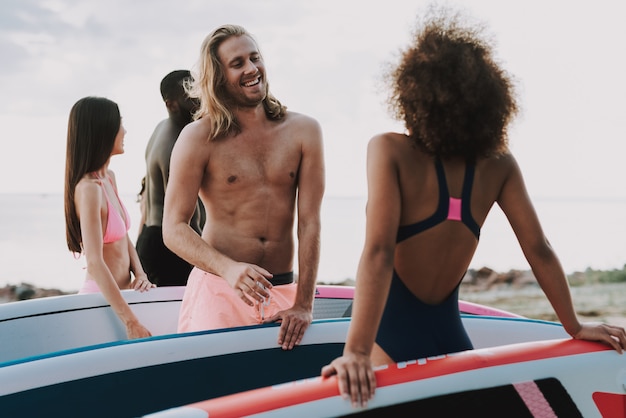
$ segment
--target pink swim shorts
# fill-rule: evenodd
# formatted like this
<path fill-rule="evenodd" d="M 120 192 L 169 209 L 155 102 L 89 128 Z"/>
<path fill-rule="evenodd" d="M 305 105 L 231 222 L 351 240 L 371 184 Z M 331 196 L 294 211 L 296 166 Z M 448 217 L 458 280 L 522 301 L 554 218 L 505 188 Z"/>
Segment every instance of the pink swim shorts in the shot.
<path fill-rule="evenodd" d="M 234 290 L 223 278 L 194 267 L 189 276 L 180 311 L 178 326 L 178 332 L 187 332 L 227 328 L 259 324 L 263 322 L 263 318 L 269 318 L 278 312 L 292 307 L 296 297 L 297 284 L 293 283 L 273 286 L 270 290 L 270 299 L 263 304 L 256 303 L 253 307 L 249 306 L 236 294 Z"/>

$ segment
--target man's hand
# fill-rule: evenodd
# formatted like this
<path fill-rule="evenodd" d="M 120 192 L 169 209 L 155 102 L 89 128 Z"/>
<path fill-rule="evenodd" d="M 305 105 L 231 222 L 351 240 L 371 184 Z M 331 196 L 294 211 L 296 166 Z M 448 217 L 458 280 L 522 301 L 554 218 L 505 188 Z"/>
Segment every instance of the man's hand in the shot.
<path fill-rule="evenodd" d="M 281 326 L 279 331 L 278 344 L 281 345 L 283 350 L 290 350 L 301 343 L 304 333 L 311 323 L 313 318 L 311 310 L 306 309 L 294 306 L 292 308 L 278 312 L 273 316 L 263 321 L 265 323 L 281 321 Z"/>
<path fill-rule="evenodd" d="M 241 299 L 249 306 L 254 306 L 254 301 L 261 303 L 270 296 L 269 290 L 272 286 L 268 279 L 273 275 L 261 267 L 251 264 L 238 262 L 232 265 L 225 273 L 222 277 L 227 281 Z"/>

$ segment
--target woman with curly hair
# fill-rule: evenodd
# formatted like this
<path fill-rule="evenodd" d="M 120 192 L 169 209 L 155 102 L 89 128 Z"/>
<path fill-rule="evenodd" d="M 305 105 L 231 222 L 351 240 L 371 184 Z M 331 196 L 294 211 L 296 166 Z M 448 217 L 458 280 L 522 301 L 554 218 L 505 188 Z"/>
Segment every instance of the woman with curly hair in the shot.
<path fill-rule="evenodd" d="M 547 296 L 565 329 L 573 338 L 602 341 L 621 353 L 626 344 L 624 328 L 601 324 L 583 324 L 577 319 L 565 274 L 555 253 L 547 240 L 526 189 L 520 169 L 507 145 L 507 127 L 518 110 L 512 80 L 494 61 L 491 47 L 481 36 L 481 30 L 464 25 L 460 15 L 434 9 L 415 34 L 414 42 L 403 54 L 399 65 L 390 74 L 392 89 L 390 103 L 397 117 L 405 121 L 406 133 L 386 133 L 375 136 L 369 141 L 367 157 L 368 196 L 365 244 L 358 267 L 352 320 L 343 355 L 322 369 L 322 376 L 338 375 L 340 392 L 356 406 L 365 404 L 374 394 L 376 384 L 374 366 L 472 349 L 472 344 L 463 326 L 458 308 L 458 289 L 479 242 L 480 229 L 495 202 L 503 210 L 539 283 Z"/>

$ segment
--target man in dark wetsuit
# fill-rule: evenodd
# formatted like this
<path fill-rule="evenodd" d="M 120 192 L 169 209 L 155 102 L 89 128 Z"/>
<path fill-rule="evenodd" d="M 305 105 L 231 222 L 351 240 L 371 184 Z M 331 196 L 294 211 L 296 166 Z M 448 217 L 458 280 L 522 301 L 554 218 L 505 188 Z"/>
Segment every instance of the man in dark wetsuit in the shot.
<path fill-rule="evenodd" d="M 141 199 L 145 204 L 145 221 L 137 240 L 137 250 L 142 264 L 150 280 L 158 286 L 186 286 L 188 276 L 192 268 L 190 264 L 172 252 L 163 244 L 162 229 L 162 223 L 165 192 L 169 177 L 170 155 L 180 132 L 192 119 L 192 115 L 197 107 L 197 102 L 191 99 L 186 95 L 183 84 L 191 76 L 189 70 L 176 70 L 165 76 L 161 82 L 160 87 L 161 94 L 168 112 L 168 118 L 161 121 L 156 127 L 148 143 L 145 155 L 147 171 L 145 178 L 145 191 Z M 190 225 L 199 234 L 204 223 L 204 212 L 199 199 Z"/>

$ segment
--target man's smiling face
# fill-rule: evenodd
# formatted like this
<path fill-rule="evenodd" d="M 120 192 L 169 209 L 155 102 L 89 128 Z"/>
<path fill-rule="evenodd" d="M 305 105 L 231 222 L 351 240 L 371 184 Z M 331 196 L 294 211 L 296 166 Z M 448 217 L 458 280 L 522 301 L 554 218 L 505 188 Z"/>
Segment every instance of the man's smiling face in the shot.
<path fill-rule="evenodd" d="M 222 42 L 218 49 L 218 55 L 223 68 L 226 81 L 224 88 L 227 95 L 226 100 L 237 106 L 250 107 L 256 106 L 264 100 L 267 94 L 267 85 L 265 81 L 265 67 L 260 53 L 256 44 L 250 37 L 244 35 L 242 36 L 234 36 Z"/>

